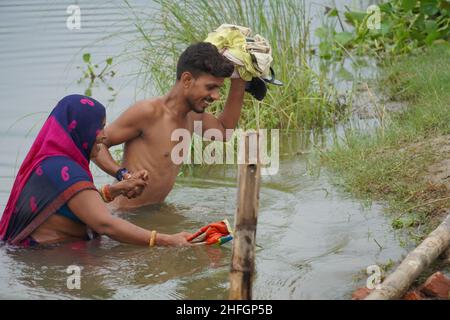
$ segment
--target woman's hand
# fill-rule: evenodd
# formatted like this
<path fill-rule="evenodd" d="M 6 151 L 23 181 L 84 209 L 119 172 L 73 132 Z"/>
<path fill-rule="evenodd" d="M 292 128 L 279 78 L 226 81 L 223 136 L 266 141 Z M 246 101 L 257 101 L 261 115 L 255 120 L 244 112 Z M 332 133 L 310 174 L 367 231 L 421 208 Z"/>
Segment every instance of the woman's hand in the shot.
<path fill-rule="evenodd" d="M 179 233 L 173 234 L 171 235 L 158 233 L 156 237 L 156 245 L 161 246 L 192 246 L 192 244 L 188 241 L 186 240 L 193 234 L 185 232 L 181 232 Z"/>

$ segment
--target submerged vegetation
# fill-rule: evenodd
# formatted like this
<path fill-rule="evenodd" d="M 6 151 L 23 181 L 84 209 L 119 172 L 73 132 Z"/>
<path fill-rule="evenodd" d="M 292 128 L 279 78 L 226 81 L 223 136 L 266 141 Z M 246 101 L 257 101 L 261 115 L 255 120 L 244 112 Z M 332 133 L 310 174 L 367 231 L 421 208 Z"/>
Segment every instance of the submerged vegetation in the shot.
<path fill-rule="evenodd" d="M 180 1 L 176 0 L 155 0 L 156 7 L 153 13 L 146 14 L 136 10 L 127 2 L 140 37 L 133 44 L 138 47 L 136 57 L 143 63 L 138 75 L 141 88 L 146 91 L 152 87 L 156 87 L 157 94 L 164 94 L 175 81 L 176 62 L 180 54 L 189 44 L 204 40 L 208 34 L 224 23 L 248 26 L 256 33 L 266 37 L 272 46 L 276 76 L 286 84 L 282 87 L 269 86 L 267 97 L 261 103 L 247 96 L 240 123 L 241 127 L 250 128 L 258 127 L 292 129 L 326 127 L 336 124 L 345 114 L 345 106 L 338 102 L 336 91 L 325 77 L 312 69 L 312 52 L 310 44 L 310 20 L 305 11 L 305 2 L 296 0 L 278 0 L 274 1 L 256 0 L 237 0 L 221 1 L 193 0 Z M 224 101 L 222 100 L 209 108 L 213 114 L 222 111 Z"/>

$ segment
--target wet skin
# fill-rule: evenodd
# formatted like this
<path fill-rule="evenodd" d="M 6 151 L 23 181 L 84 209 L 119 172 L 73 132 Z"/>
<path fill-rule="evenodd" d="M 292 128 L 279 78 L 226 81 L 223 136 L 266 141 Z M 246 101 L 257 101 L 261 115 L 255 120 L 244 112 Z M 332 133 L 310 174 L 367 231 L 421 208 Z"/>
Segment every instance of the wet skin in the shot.
<path fill-rule="evenodd" d="M 148 246 L 150 241 L 151 231 L 144 229 L 118 217 L 113 216 L 110 212 L 100 195 L 96 190 L 83 190 L 71 198 L 67 203 L 70 209 L 84 224 L 73 221 L 66 217 L 55 214 L 52 215 L 34 231 L 31 235 L 38 243 L 43 244 L 67 242 L 86 239 L 87 232 L 89 228 L 101 235 L 106 235 L 115 240 L 126 243 Z M 134 174 L 134 176 L 125 181 L 120 182 L 111 187 L 110 192 L 112 197 L 118 197 L 127 196 L 131 197 L 136 196 L 144 189 L 147 182 L 148 175 L 146 171 L 142 170 Z M 155 240 L 155 245 L 182 246 L 187 246 L 191 244 L 185 240 L 191 235 L 185 232 L 182 232 L 172 235 L 157 233 Z M 107 139 L 103 129 L 98 135 L 96 139 L 96 144 L 93 148 L 90 155 L 92 160 L 99 154 L 100 145 Z"/>
<path fill-rule="evenodd" d="M 96 164 L 106 172 L 112 175 L 120 168 L 112 158 L 107 148 L 113 145 L 125 143 L 122 166 L 133 172 L 145 169 L 149 174 L 148 183 L 141 195 L 132 199 L 119 197 L 114 201 L 114 206 L 119 209 L 135 208 L 150 204 L 163 202 L 172 189 L 181 166 L 174 163 L 171 157 L 172 149 L 181 141 L 171 141 L 172 133 L 177 129 L 186 129 L 192 134 L 194 130 L 194 121 L 202 121 L 203 132 L 209 129 L 218 129 L 225 138 L 225 129 L 234 129 L 239 119 L 243 101 L 245 85 L 245 81 L 238 79 L 232 79 L 230 90 L 224 110 L 221 115 L 217 117 L 205 112 L 209 105 L 220 98 L 219 90 L 223 85 L 225 79 L 203 74 L 196 78 L 186 71 L 167 95 L 137 102 L 120 115 L 119 118 L 105 128 L 106 140 L 95 160 Z"/>

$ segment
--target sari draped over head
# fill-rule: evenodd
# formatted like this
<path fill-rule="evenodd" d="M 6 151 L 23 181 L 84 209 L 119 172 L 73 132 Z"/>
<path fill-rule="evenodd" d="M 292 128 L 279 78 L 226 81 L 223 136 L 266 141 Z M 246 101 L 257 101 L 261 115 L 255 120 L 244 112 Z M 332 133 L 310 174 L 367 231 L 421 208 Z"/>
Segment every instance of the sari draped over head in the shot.
<path fill-rule="evenodd" d="M 0 221 L 0 240 L 17 245 L 27 245 L 28 236 L 48 218 L 80 191 L 95 188 L 89 166 L 90 153 L 95 144 L 98 133 L 102 130 L 106 113 L 103 105 L 94 99 L 81 95 L 69 95 L 60 100 L 45 122 L 21 166 L 14 182 L 10 196 Z"/>

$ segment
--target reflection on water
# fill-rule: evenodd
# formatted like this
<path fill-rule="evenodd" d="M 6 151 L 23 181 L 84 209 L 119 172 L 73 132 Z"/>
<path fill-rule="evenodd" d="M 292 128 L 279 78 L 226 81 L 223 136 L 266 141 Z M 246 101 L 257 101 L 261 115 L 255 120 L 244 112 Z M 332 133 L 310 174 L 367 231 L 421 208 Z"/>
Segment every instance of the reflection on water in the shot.
<path fill-rule="evenodd" d="M 354 275 L 369 265 L 399 258 L 404 252 L 399 246 L 378 205 L 364 210 L 359 202 L 339 193 L 329 184 L 326 171 L 318 179 L 307 174 L 307 155 L 312 145 L 330 139 L 328 135 L 293 133 L 282 138 L 280 170 L 276 176 L 264 176 L 261 191 L 257 235 L 256 275 L 254 285 L 254 298 L 259 299 L 346 299 L 355 286 Z M 75 82 L 80 75 L 75 67 L 82 64 L 81 55 L 86 49 L 100 61 L 121 51 L 127 42 L 120 36 L 100 43 L 95 40 L 113 32 L 132 33 L 133 27 L 121 12 L 122 0 L 101 2 L 77 1 L 82 9 L 82 28 L 78 33 L 65 28 L 66 8 L 74 1 L 4 1 L 0 2 L 0 105 L 2 109 L 0 149 L 4 150 L 0 159 L 0 211 L 5 206 L 17 167 L 30 145 L 35 133 L 59 98 L 68 93 L 83 91 Z M 228 276 L 231 251 L 231 243 L 218 247 L 170 248 L 147 248 L 121 244 L 107 238 L 97 241 L 27 249 L 0 247 L 0 298 L 53 299 L 101 298 L 106 299 L 223 299 L 228 297 Z M 233 222 L 236 205 L 236 166 L 210 166 L 196 169 L 188 176 L 180 177 L 165 204 L 143 208 L 136 211 L 117 214 L 143 227 L 169 233 L 184 231 L 194 232 L 203 225 L 226 218 Z M 135 100 L 133 85 L 118 81 L 117 86 L 122 87 L 115 104 L 108 109 L 108 118 L 112 119 Z M 81 290 L 69 290 L 66 285 L 69 274 L 65 271 L 69 265 L 81 266 Z M 133 61 L 115 67 L 121 76 L 133 69 Z M 97 99 L 105 102 L 109 98 L 107 90 L 94 90 Z M 104 175 L 96 174 L 95 181 L 99 185 L 111 180 Z M 146 1 L 135 0 L 134 6 L 144 5 Z M 31 116 L 13 124 L 27 114 Z"/>
<path fill-rule="evenodd" d="M 89 243 L 79 243 L 27 250 L 22 249 L 10 250 L 4 250 L 2 260 L 6 257 L 8 261 L 1 261 L 6 265 L 12 265 L 16 268 L 20 268 L 20 273 L 15 274 L 15 280 L 20 282 L 20 287 L 15 284 L 7 288 L 3 288 L 1 296 L 5 298 L 14 297 L 14 291 L 18 291 L 21 298 L 41 297 L 56 298 L 95 298 L 108 299 L 112 298 L 145 299 L 181 299 L 190 298 L 207 299 L 210 294 L 215 298 L 224 297 L 226 284 L 220 274 L 227 274 L 227 265 L 224 259 L 226 252 L 218 248 L 158 248 L 151 250 L 144 248 L 121 246 L 114 242 L 103 239 Z M 66 283 L 69 276 L 66 269 L 72 265 L 81 266 L 81 290 L 69 290 Z M 20 288 L 27 288 L 26 292 L 20 292 Z"/>

